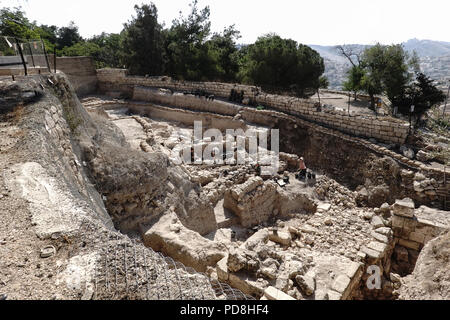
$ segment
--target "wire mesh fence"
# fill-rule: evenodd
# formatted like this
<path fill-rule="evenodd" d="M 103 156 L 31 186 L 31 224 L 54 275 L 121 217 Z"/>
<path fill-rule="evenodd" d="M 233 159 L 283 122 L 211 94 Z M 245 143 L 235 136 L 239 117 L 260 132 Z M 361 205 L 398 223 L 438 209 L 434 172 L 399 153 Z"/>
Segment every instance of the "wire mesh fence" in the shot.
<path fill-rule="evenodd" d="M 92 295 L 91 299 L 96 300 L 256 300 L 253 298 L 230 286 L 193 269 L 145 246 L 141 241 L 132 239 L 118 231 L 106 229 L 99 222 L 95 222 L 89 218 L 81 218 L 78 238 L 79 244 L 73 243 L 74 247 L 82 248 L 84 252 L 96 252 L 95 267 L 92 273 Z M 73 254 L 82 254 L 81 251 Z M 78 215 L 75 220 L 80 219 Z"/>
<path fill-rule="evenodd" d="M 39 39 L 22 39 L 13 37 L 3 36 L 0 35 L 0 72 L 6 74 L 8 70 L 18 70 L 22 70 L 25 75 L 32 73 L 51 72 L 47 53 L 44 42 Z"/>

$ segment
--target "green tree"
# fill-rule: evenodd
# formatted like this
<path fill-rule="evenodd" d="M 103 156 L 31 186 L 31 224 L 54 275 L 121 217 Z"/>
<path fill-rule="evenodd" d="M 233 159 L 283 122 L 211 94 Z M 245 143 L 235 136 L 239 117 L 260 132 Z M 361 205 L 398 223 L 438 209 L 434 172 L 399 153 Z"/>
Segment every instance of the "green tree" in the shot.
<path fill-rule="evenodd" d="M 101 50 L 100 46 L 92 42 L 88 41 L 84 42 L 83 40 L 83 42 L 79 42 L 70 47 L 66 47 L 61 50 L 61 54 L 65 56 L 90 56 L 94 58 L 95 59 L 97 58 Z"/>
<path fill-rule="evenodd" d="M 322 89 L 327 89 L 329 86 L 329 81 L 327 77 L 323 76 L 322 75 L 319 79 L 319 88 Z"/>
<path fill-rule="evenodd" d="M 410 113 L 410 107 L 414 104 L 414 110 L 413 114 L 418 121 L 424 113 L 434 106 L 439 104 L 445 101 L 445 94 L 434 85 L 432 80 L 421 72 L 416 74 L 416 80 L 411 84 L 406 87 L 401 97 L 396 100 L 396 105 L 400 113 L 407 115 Z"/>
<path fill-rule="evenodd" d="M 110 67 L 114 68 L 118 68 L 123 66 L 122 45 L 122 34 L 112 34 L 102 33 L 102 34 L 95 36 L 91 39 L 89 41 L 99 46 L 100 50 L 99 50 L 95 59 L 98 68 Z"/>
<path fill-rule="evenodd" d="M 2 8 L 0 11 L 0 34 L 3 36 L 15 37 L 23 39 L 35 39 L 39 37 L 39 34 L 33 29 L 37 26 L 34 23 L 30 22 L 21 8 Z"/>
<path fill-rule="evenodd" d="M 71 21 L 68 26 L 59 28 L 57 31 L 57 48 L 60 50 L 66 47 L 70 47 L 78 43 L 83 41 L 83 39 L 79 33 L 78 28 L 73 21 Z"/>
<path fill-rule="evenodd" d="M 239 71 L 239 51 L 236 45 L 236 40 L 240 38 L 240 32 L 236 30 L 234 25 L 224 29 L 224 31 L 220 34 L 216 32 L 207 43 L 209 50 L 209 55 L 214 56 L 214 59 L 217 63 L 218 74 L 215 75 L 217 79 L 228 82 L 235 81 L 237 80 L 237 75 Z"/>
<path fill-rule="evenodd" d="M 37 32 L 44 43 L 46 47 L 46 49 L 49 53 L 53 53 L 55 47 L 57 43 L 58 33 L 58 27 L 53 25 L 50 26 L 46 25 L 40 25 L 34 29 Z"/>
<path fill-rule="evenodd" d="M 39 39 L 39 33 L 35 29 L 35 24 L 29 21 L 24 12 L 19 8 L 2 8 L 0 11 L 0 35 L 5 36 L 22 39 Z M 15 55 L 15 52 L 4 39 L 0 39 L 0 52 L 5 55 Z M 10 38 L 10 44 L 12 41 Z"/>
<path fill-rule="evenodd" d="M 356 102 L 357 98 L 357 93 L 361 91 L 363 91 L 364 87 L 363 86 L 363 81 L 362 81 L 365 75 L 365 69 L 358 65 L 354 65 L 347 73 L 347 79 L 343 84 L 343 89 L 347 91 L 350 91 L 354 93 L 354 99 Z"/>
<path fill-rule="evenodd" d="M 136 17 L 124 25 L 122 42 L 123 58 L 124 63 L 132 74 L 141 75 L 161 75 L 164 71 L 164 34 L 162 31 L 162 27 L 158 22 L 158 14 L 156 6 L 152 3 L 134 7 L 136 11 Z"/>
<path fill-rule="evenodd" d="M 246 49 L 241 75 L 243 82 L 259 85 L 263 87 L 267 90 L 291 90 L 300 96 L 305 96 L 310 95 L 316 92 L 320 85 L 320 77 L 324 71 L 324 64 L 323 60 L 317 52 L 305 45 L 299 44 L 295 41 L 290 39 L 283 39 L 277 35 L 273 34 L 268 34 L 260 38 Z"/>
<path fill-rule="evenodd" d="M 383 79 L 386 74 L 385 70 L 386 66 L 385 53 L 385 46 L 378 44 L 374 46 L 369 48 L 364 51 L 361 65 L 365 68 L 365 73 L 361 80 L 361 85 L 365 91 L 369 94 L 371 102 L 371 108 L 375 110 L 375 95 L 378 95 L 384 92 Z"/>
<path fill-rule="evenodd" d="M 345 45 L 341 46 L 337 46 L 335 47 L 338 53 L 349 61 L 352 67 L 347 71 L 347 80 L 343 84 L 343 89 L 347 91 L 352 91 L 354 94 L 354 100 L 356 101 L 358 92 L 364 90 L 363 84 L 363 80 L 366 75 L 366 71 L 362 65 L 362 58 L 364 50 L 363 48 L 357 45 Z"/>
<path fill-rule="evenodd" d="M 418 70 L 417 55 L 410 56 L 403 48 L 402 45 L 394 45 L 388 46 L 377 44 L 376 45 L 365 49 L 362 55 L 352 55 L 357 57 L 358 63 L 354 63 L 352 56 L 348 51 L 341 49 L 343 55 L 347 57 L 353 66 L 349 71 L 347 80 L 344 84 L 344 89 L 355 92 L 355 98 L 358 91 L 364 91 L 369 94 L 371 101 L 371 108 L 375 108 L 375 95 L 384 93 L 393 104 L 403 97 L 406 88 L 411 80 L 411 70 Z"/>
<path fill-rule="evenodd" d="M 384 89 L 389 100 L 393 102 L 402 96 L 406 87 L 413 78 L 409 72 L 413 67 L 410 63 L 410 55 L 403 49 L 402 45 L 393 45 L 384 47 L 384 58 L 385 62 L 384 71 L 382 75 L 382 80 L 384 85 Z"/>
<path fill-rule="evenodd" d="M 210 34 L 211 24 L 209 20 L 210 14 L 210 10 L 208 6 L 199 10 L 197 0 L 194 0 L 190 5 L 191 11 L 187 17 L 183 17 L 181 13 L 179 18 L 174 20 L 170 29 L 166 31 L 167 37 L 166 47 L 167 59 L 167 73 L 173 77 L 180 79 L 193 80 L 206 80 L 216 78 L 221 72 L 218 62 L 220 56 L 220 52 L 211 49 L 206 43 Z"/>

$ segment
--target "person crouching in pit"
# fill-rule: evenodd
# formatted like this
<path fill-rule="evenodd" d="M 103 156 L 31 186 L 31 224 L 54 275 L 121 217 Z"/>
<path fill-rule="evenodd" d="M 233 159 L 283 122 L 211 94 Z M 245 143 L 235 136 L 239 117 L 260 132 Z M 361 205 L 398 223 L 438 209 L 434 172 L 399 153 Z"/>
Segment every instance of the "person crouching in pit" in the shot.
<path fill-rule="evenodd" d="M 306 177 L 307 172 L 307 168 L 305 164 L 304 159 L 302 156 L 299 161 L 299 168 L 298 179 L 300 179 L 304 180 Z"/>

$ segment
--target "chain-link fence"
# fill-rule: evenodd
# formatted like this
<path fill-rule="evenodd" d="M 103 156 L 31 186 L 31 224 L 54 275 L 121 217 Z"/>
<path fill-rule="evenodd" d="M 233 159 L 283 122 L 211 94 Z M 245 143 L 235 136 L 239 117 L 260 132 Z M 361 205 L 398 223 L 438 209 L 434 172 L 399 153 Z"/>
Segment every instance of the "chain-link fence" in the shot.
<path fill-rule="evenodd" d="M 80 278 L 79 288 L 85 287 L 85 292 L 91 292 L 89 299 L 98 300 L 255 300 L 255 298 L 244 293 L 203 273 L 198 272 L 169 257 L 154 251 L 138 240 L 134 240 L 118 231 L 105 228 L 103 222 L 90 218 L 72 214 L 71 221 L 81 221 L 76 236 L 71 237 L 71 252 L 70 257 L 84 257 L 94 255 L 96 261 L 93 270 L 89 268 L 90 262 L 85 260 L 81 261 Z"/>
<path fill-rule="evenodd" d="M 23 75 L 51 72 L 49 61 L 44 42 L 39 39 L 22 39 L 13 37 L 1 36 L 0 34 L 0 75 L 4 75 L 25 74 Z"/>

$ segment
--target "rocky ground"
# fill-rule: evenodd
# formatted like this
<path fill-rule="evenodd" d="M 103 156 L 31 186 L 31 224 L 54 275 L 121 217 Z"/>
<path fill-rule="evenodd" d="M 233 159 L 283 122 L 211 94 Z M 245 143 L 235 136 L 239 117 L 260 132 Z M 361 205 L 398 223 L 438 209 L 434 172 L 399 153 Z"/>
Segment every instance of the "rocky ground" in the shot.
<path fill-rule="evenodd" d="M 348 296 L 345 283 L 347 279 L 353 278 L 364 258 L 363 249 L 374 240 L 374 217 L 379 220 L 377 228 L 384 228 L 390 223 L 376 214 L 373 209 L 357 207 L 358 192 L 353 192 L 325 175 L 319 175 L 311 184 L 296 180 L 294 173 L 288 171 L 290 166 L 298 161 L 298 156 L 283 154 L 281 173 L 276 180 L 289 176 L 289 185 L 281 186 L 275 182 L 262 180 L 252 166 L 179 165 L 191 180 L 199 184 L 200 198 L 205 199 L 214 210 L 211 224 L 203 215 L 201 220 L 187 222 L 180 219 L 180 215 L 166 215 L 144 233 L 144 242 L 156 250 L 162 251 L 175 259 L 195 268 L 208 272 L 212 278 L 222 279 L 219 271 L 213 268 L 224 256 L 223 251 L 228 255 L 227 268 L 233 272 L 247 272 L 254 277 L 254 287 L 262 289 L 256 291 L 236 283 L 231 284 L 249 293 L 259 296 L 263 290 L 271 285 L 297 299 L 338 299 L 344 294 Z M 103 116 L 117 125 L 133 148 L 147 152 L 160 152 L 172 159 L 172 151 L 180 142 L 179 137 L 192 135 L 192 127 L 175 122 L 130 114 L 125 104 L 117 105 L 110 101 Z M 105 103 L 101 97 L 90 97 L 82 101 L 90 113 L 99 113 L 98 106 Z M 375 233 L 375 238 L 385 238 L 381 233 Z M 254 246 L 254 238 L 262 242 Z M 199 230 L 199 223 L 204 226 L 203 230 Z M 276 207 L 279 200 L 284 205 Z M 265 128 L 254 128 L 261 131 Z"/>
<path fill-rule="evenodd" d="M 390 206 L 386 203 L 380 208 L 373 209 L 366 207 L 367 203 L 381 204 L 385 194 L 372 189 L 370 181 L 366 180 L 367 190 L 359 188 L 353 191 L 320 173 L 312 183 L 301 182 L 295 179 L 294 173 L 289 172 L 299 159 L 296 155 L 282 154 L 280 174 L 273 180 L 261 179 L 252 166 L 177 165 L 191 181 L 199 185 L 199 198 L 206 200 L 203 216 L 190 216 L 190 222 L 182 219 L 180 214 L 166 215 L 156 223 L 143 229 L 145 243 L 158 251 L 164 252 L 175 259 L 195 268 L 206 271 L 212 278 L 228 282 L 233 286 L 257 297 L 283 292 L 287 298 L 304 299 L 385 299 L 404 298 L 405 283 L 397 273 L 410 274 L 413 270 L 418 254 L 415 250 L 394 246 Z M 181 142 L 180 137 L 189 137 L 193 128 L 182 123 L 133 114 L 126 108 L 127 103 L 93 95 L 82 102 L 89 112 L 100 114 L 117 125 L 134 149 L 149 152 L 162 152 L 173 162 L 173 150 Z M 434 183 L 421 175 L 404 170 L 383 158 L 371 166 L 382 176 L 388 175 L 411 174 L 415 192 L 422 193 Z M 383 288 L 379 293 L 369 292 L 365 286 L 367 261 L 371 259 L 385 269 Z M 276 183 L 285 176 L 291 181 L 285 186 Z M 394 173 L 381 171 L 390 168 Z"/>
<path fill-rule="evenodd" d="M 439 237 L 429 242 L 422 251 L 419 257 L 414 270 L 412 274 L 407 276 L 404 280 L 404 284 L 400 290 L 400 295 L 403 300 L 450 300 L 450 274 L 449 270 L 450 258 L 450 233 L 446 232 Z"/>
<path fill-rule="evenodd" d="M 415 210 L 412 199 L 381 205 L 383 196 L 376 198 L 376 190 L 360 188 L 352 191 L 321 172 L 314 178 L 298 181 L 295 176 L 299 156 L 281 152 L 278 173 L 271 177 L 261 174 L 254 165 L 179 164 L 174 154 L 184 146 L 183 139 L 191 134 L 193 128 L 182 123 L 132 113 L 125 102 L 96 96 L 86 98 L 81 105 L 63 75 L 35 77 L 14 82 L 0 78 L 1 103 L 0 114 L 0 258 L 0 299 L 245 299 L 243 292 L 256 298 L 317 299 L 433 299 L 449 297 L 448 260 L 449 237 L 446 231 L 448 220 L 443 212 L 422 207 Z M 414 192 L 427 196 L 434 182 L 417 173 L 402 170 L 414 187 Z M 382 290 L 375 292 L 366 290 L 367 266 L 379 266 L 383 272 Z M 384 158 L 374 165 L 380 175 L 401 174 Z M 263 133 L 269 128 L 244 124 Z M 421 246 L 413 247 L 420 242 L 427 243 L 419 256 Z M 367 208 L 371 200 L 378 208 Z M 415 228 L 420 223 L 426 230 Z"/>
<path fill-rule="evenodd" d="M 15 196 L 6 186 L 3 173 L 13 165 L 20 161 L 20 148 L 16 148 L 27 133 L 17 127 L 14 122 L 20 120 L 4 115 L 0 124 L 1 139 L 0 154 L 0 167 L 2 174 L 0 178 L 0 217 L 1 222 L 0 227 L 0 265 L 0 295 L 6 299 L 32 299 L 36 292 L 44 299 L 50 299 L 55 297 L 56 287 L 52 278 L 56 277 L 55 259 L 44 259 L 40 257 L 40 250 L 47 246 L 52 244 L 52 241 L 44 241 L 39 239 L 31 228 L 31 216 L 26 201 Z"/>
<path fill-rule="evenodd" d="M 114 229 L 112 220 L 105 211 L 104 198 L 94 188 L 92 176 L 96 171 L 87 168 L 89 159 L 86 149 L 100 155 L 114 147 L 130 155 L 131 150 L 117 127 L 111 127 L 99 118 L 95 123 L 83 109 L 66 78 L 61 75 L 26 77 L 13 82 L 10 78 L 0 79 L 0 89 L 2 102 L 0 110 L 0 169 L 0 282 L 0 299 L 188 299 L 246 299 L 243 294 L 205 276 L 147 248 L 138 240 L 133 240 Z"/>

